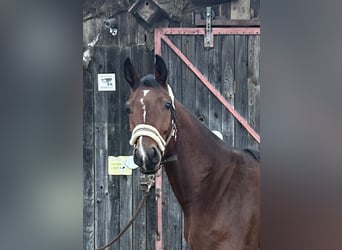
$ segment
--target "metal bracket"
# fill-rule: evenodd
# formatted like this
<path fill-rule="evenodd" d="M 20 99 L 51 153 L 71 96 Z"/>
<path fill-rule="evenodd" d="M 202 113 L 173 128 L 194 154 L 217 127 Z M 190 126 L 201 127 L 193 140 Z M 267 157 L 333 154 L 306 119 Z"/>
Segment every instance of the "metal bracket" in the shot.
<path fill-rule="evenodd" d="M 116 36 L 118 33 L 118 27 L 117 29 L 118 22 L 116 18 L 110 18 L 112 19 L 108 19 L 104 20 L 104 24 L 106 29 L 109 29 L 109 31 L 112 36 Z"/>
<path fill-rule="evenodd" d="M 145 192 L 149 192 L 152 186 L 153 187 L 155 183 L 155 174 L 151 174 L 149 175 L 144 175 L 140 176 L 140 180 L 141 190 Z"/>
<path fill-rule="evenodd" d="M 155 239 L 158 241 L 160 241 L 160 236 L 159 232 L 155 232 Z"/>
<path fill-rule="evenodd" d="M 205 32 L 204 43 L 204 47 L 213 47 L 214 45 L 213 40 L 212 27 L 212 23 L 213 15 L 211 7 L 206 7 L 206 23 Z"/>
<path fill-rule="evenodd" d="M 156 192 L 155 190 L 156 194 L 155 195 L 156 197 L 156 201 L 160 198 L 161 190 L 160 188 L 156 188 Z"/>

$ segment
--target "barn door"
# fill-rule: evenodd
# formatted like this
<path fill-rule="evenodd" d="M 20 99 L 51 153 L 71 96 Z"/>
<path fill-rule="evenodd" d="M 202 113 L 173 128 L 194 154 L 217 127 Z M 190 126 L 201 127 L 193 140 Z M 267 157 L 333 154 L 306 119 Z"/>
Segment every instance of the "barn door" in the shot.
<path fill-rule="evenodd" d="M 230 146 L 240 148 L 250 147 L 259 150 L 260 112 L 259 57 L 260 47 L 260 28 L 213 28 L 213 48 L 204 47 L 204 40 L 205 30 L 201 28 L 163 28 L 155 30 L 155 52 L 163 57 L 169 69 L 169 82 L 173 89 L 176 98 L 210 129 L 218 131 L 223 135 L 223 140 Z M 183 221 L 182 212 L 170 187 L 164 172 L 159 184 L 162 190 L 162 215 L 158 218 L 163 231 L 163 249 L 187 249 L 182 233 Z M 156 206 L 161 206 L 161 203 Z"/>
<path fill-rule="evenodd" d="M 213 47 L 204 47 L 204 29 L 198 28 L 165 28 L 156 30 L 155 34 L 156 44 L 155 52 L 162 55 L 168 62 L 170 69 L 169 81 L 175 89 L 177 97 L 204 123 L 211 129 L 223 132 L 224 140 L 232 146 L 239 147 L 257 147 L 261 136 L 255 131 L 260 128 L 257 120 L 259 106 L 254 102 L 259 99 L 260 89 L 258 82 L 260 33 L 259 28 L 214 28 L 212 32 L 214 36 Z M 226 110 L 230 119 L 224 119 Z"/>

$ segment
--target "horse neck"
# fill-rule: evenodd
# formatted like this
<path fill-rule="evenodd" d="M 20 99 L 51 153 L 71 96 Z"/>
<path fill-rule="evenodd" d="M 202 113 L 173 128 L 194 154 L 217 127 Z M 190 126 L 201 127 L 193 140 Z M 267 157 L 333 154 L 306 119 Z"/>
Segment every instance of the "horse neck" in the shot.
<path fill-rule="evenodd" d="M 180 104 L 176 102 L 176 114 L 177 136 L 173 151 L 177 154 L 177 161 L 171 162 L 166 164 L 165 168 L 169 181 L 178 200 L 183 209 L 186 208 L 187 204 L 191 204 L 193 199 L 200 199 L 199 195 L 203 194 L 203 191 L 211 189 L 213 173 L 213 167 L 215 164 L 215 175 L 223 174 L 223 172 L 228 170 L 222 165 L 223 161 L 220 156 L 229 154 L 228 148 L 208 129 L 203 125 L 189 112 Z"/>

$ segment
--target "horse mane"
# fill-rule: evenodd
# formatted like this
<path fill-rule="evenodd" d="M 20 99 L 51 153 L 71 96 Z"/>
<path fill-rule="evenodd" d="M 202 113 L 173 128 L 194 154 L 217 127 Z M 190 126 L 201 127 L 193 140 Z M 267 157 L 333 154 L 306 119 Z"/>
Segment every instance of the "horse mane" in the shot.
<path fill-rule="evenodd" d="M 199 121 L 196 116 L 181 103 L 178 101 L 177 100 L 178 105 L 183 111 L 183 115 L 185 115 L 191 122 L 194 125 L 198 128 L 200 132 L 203 137 L 207 136 L 206 138 L 214 142 L 216 142 L 212 145 L 216 147 L 224 148 L 227 150 L 232 150 L 233 148 L 222 140 L 217 137 L 207 126 Z M 177 112 L 181 109 L 177 109 L 176 107 L 176 114 L 175 119 L 176 117 L 176 124 L 177 122 Z"/>
<path fill-rule="evenodd" d="M 185 106 L 178 102 L 178 105 L 182 107 L 182 108 L 185 113 L 184 113 L 201 132 L 202 136 L 206 136 L 207 140 L 210 140 L 216 143 L 211 145 L 214 147 L 224 148 L 229 151 L 234 150 L 245 152 L 253 157 L 256 161 L 260 162 L 260 152 L 250 148 L 243 148 L 245 149 L 233 147 L 217 137 L 205 124 L 201 123 L 193 113 L 188 110 Z M 177 121 L 177 116 L 176 119 Z"/>

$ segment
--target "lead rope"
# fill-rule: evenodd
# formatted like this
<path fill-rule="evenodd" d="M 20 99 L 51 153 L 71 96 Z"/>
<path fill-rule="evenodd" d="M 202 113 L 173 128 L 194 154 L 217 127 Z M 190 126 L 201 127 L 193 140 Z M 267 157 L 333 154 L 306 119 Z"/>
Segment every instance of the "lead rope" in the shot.
<path fill-rule="evenodd" d="M 96 249 L 97 250 L 104 250 L 108 247 L 115 243 L 128 229 L 132 224 L 137 217 L 139 213 L 143 207 L 146 201 L 151 189 L 155 183 L 155 174 L 151 174 L 153 175 L 147 175 L 147 177 L 143 177 L 140 184 L 142 189 L 143 189 L 143 196 L 139 204 L 135 213 L 131 219 L 126 226 L 122 229 L 120 233 L 115 236 L 110 242 L 105 245 L 101 247 Z"/>

